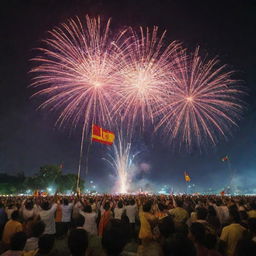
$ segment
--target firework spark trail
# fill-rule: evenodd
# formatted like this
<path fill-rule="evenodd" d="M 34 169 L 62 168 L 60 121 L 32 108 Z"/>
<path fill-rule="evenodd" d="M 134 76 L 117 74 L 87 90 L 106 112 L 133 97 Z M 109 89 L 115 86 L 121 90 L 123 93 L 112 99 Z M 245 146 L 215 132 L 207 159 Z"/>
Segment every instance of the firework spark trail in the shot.
<path fill-rule="evenodd" d="M 118 179 L 118 192 L 121 193 L 127 193 L 129 188 L 129 171 L 130 171 L 132 167 L 133 161 L 136 155 L 131 155 L 131 143 L 127 143 L 124 138 L 119 135 L 113 147 L 114 147 L 114 152 L 113 156 L 110 152 L 109 157 L 110 158 L 104 158 L 104 160 L 108 162 L 113 168 L 116 172 Z"/>
<path fill-rule="evenodd" d="M 114 111 L 121 113 L 122 119 L 127 125 L 129 134 L 132 134 L 132 131 L 138 121 L 143 129 L 147 120 L 149 120 L 153 125 L 155 108 L 163 102 L 166 93 L 166 89 L 169 85 L 172 77 L 171 74 L 175 66 L 177 59 L 181 60 L 181 58 L 176 58 L 181 48 L 179 43 L 173 42 L 166 46 L 164 42 L 166 31 L 160 34 L 157 26 L 152 29 L 141 27 L 139 32 L 137 32 L 131 28 L 124 33 L 122 35 L 119 40 L 119 49 L 121 49 L 121 54 L 123 54 L 123 63 L 119 72 L 122 82 L 119 89 L 121 96 L 114 106 Z"/>
<path fill-rule="evenodd" d="M 173 84 L 170 88 L 165 104 L 157 110 L 156 115 L 161 118 L 156 129 L 163 128 L 165 134 L 169 134 L 171 139 L 175 138 L 179 138 L 181 143 L 183 143 L 189 147 L 195 144 L 201 146 L 208 138 L 213 144 L 217 144 L 218 134 L 225 138 L 227 130 L 233 125 L 237 125 L 237 121 L 242 113 L 243 103 L 240 99 L 244 91 L 239 87 L 237 82 L 232 78 L 233 72 L 226 72 L 226 65 L 221 66 L 217 58 L 208 61 L 199 57 L 199 48 L 197 48 L 191 58 L 185 58 L 183 62 L 178 62 L 180 68 L 175 71 L 173 75 Z"/>
<path fill-rule="evenodd" d="M 69 20 L 67 23 L 50 31 L 50 38 L 45 40 L 46 48 L 39 48 L 41 54 L 32 60 L 36 62 L 37 66 L 30 71 L 36 74 L 32 86 L 39 90 L 32 96 L 46 96 L 47 98 L 40 106 L 40 108 L 49 108 L 50 110 L 59 111 L 60 115 L 56 123 L 61 126 L 67 123 L 72 123 L 71 127 L 75 127 L 80 122 L 86 124 L 86 132 L 90 129 L 93 122 L 103 125 L 109 125 L 111 118 L 111 106 L 116 94 L 115 86 L 120 84 L 117 75 L 119 57 L 115 49 L 114 43 L 109 38 L 109 33 L 110 20 L 102 24 L 100 17 L 91 19 L 86 15 L 86 24 L 84 27 L 78 18 Z"/>

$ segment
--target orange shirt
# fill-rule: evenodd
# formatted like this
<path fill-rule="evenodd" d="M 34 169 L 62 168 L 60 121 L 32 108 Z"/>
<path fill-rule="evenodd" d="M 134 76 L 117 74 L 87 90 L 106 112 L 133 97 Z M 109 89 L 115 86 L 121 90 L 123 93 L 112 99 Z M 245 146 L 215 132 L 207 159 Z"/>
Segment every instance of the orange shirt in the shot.
<path fill-rule="evenodd" d="M 61 222 L 62 220 L 62 209 L 60 205 L 58 205 L 56 210 L 55 217 L 55 222 Z"/>
<path fill-rule="evenodd" d="M 23 230 L 22 224 L 20 222 L 12 220 L 9 220 L 6 224 L 4 228 L 3 234 L 2 241 L 7 244 L 10 244 L 10 239 L 12 235 Z"/>

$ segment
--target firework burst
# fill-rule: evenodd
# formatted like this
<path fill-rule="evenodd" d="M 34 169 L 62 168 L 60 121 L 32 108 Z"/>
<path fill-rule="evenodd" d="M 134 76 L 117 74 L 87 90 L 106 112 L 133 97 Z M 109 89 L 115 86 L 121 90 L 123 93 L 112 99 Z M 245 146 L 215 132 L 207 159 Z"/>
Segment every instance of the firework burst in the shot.
<path fill-rule="evenodd" d="M 109 125 L 111 118 L 111 106 L 116 94 L 115 86 L 119 83 L 117 73 L 119 60 L 115 47 L 114 41 L 109 39 L 110 29 L 109 31 L 110 19 L 104 24 L 99 18 L 90 18 L 86 15 L 86 22 L 84 26 L 79 18 L 71 19 L 67 22 L 49 32 L 51 38 L 44 40 L 46 47 L 38 49 L 41 54 L 32 60 L 36 62 L 37 66 L 31 70 L 35 74 L 32 86 L 38 90 L 33 96 L 45 96 L 46 100 L 40 105 L 40 108 L 47 108 L 51 110 L 61 112 L 56 123 L 61 126 L 66 123 L 71 124 L 71 127 L 75 127 L 79 122 L 83 122 L 86 130 L 91 128 L 91 124 L 95 122 L 102 125 Z"/>
<path fill-rule="evenodd" d="M 173 74 L 173 82 L 170 86 L 167 95 L 165 103 L 157 110 L 156 114 L 160 119 L 157 128 L 163 128 L 164 132 L 169 135 L 170 139 L 178 138 L 180 142 L 189 147 L 194 144 L 201 145 L 207 141 L 205 140 L 210 140 L 213 145 L 217 143 L 219 135 L 226 138 L 226 133 L 229 132 L 230 126 L 237 125 L 237 121 L 241 115 L 243 106 L 243 102 L 239 99 L 244 92 L 238 84 L 236 80 L 232 79 L 233 72 L 226 71 L 227 65 L 220 65 L 219 60 L 216 58 L 210 60 L 202 59 L 199 54 L 199 48 L 197 48 L 191 58 L 184 58 L 182 62 L 177 62 L 178 67 Z"/>
<path fill-rule="evenodd" d="M 137 32 L 131 28 L 124 32 L 123 32 L 119 42 L 119 49 L 121 49 L 122 61 L 122 65 L 119 73 L 122 82 L 119 88 L 120 97 L 113 109 L 122 116 L 122 120 L 126 123 L 130 133 L 137 123 L 141 124 L 142 128 L 144 127 L 147 120 L 154 124 L 154 113 L 157 106 L 164 100 L 166 92 L 166 88 L 170 83 L 171 75 L 177 60 L 177 53 L 180 49 L 180 44 L 174 42 L 166 46 L 164 42 L 166 32 L 159 33 L 157 26 L 152 29 L 141 27 L 139 32 Z"/>

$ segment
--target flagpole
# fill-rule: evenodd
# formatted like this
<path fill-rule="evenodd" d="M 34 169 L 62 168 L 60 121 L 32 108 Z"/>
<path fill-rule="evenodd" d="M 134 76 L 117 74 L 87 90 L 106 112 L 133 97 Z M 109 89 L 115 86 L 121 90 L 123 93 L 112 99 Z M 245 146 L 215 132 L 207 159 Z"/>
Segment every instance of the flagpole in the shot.
<path fill-rule="evenodd" d="M 76 189 L 77 187 L 77 192 L 79 191 L 80 183 L 81 167 L 82 160 L 83 150 L 84 139 L 85 129 L 85 123 L 84 121 L 82 132 L 80 147 L 80 153 L 79 162 L 78 169 L 77 178 L 77 182 Z"/>

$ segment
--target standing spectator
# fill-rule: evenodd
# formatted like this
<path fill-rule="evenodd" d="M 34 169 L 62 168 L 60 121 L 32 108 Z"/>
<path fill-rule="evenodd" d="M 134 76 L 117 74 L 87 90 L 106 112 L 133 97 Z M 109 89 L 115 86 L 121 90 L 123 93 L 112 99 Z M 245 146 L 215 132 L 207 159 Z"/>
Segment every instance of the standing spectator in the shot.
<path fill-rule="evenodd" d="M 225 242 L 226 242 L 227 247 L 227 251 L 226 252 L 228 256 L 233 256 L 238 242 L 243 236 L 246 229 L 242 226 L 240 224 L 240 218 L 239 214 L 237 210 L 233 208 L 232 207 L 229 211 L 229 213 L 231 220 L 231 224 L 223 228 L 222 231 L 220 239 Z"/>
<path fill-rule="evenodd" d="M 40 211 L 39 215 L 41 219 L 45 224 L 45 229 L 44 234 L 54 235 L 56 233 L 55 220 L 54 216 L 57 208 L 57 204 L 55 202 L 50 208 L 50 205 L 48 201 L 44 201 L 41 206 L 42 210 Z"/>
<path fill-rule="evenodd" d="M 4 227 L 5 224 L 7 219 L 7 216 L 4 209 L 4 206 L 0 200 L 0 241 L 2 237 L 2 234 Z"/>
<path fill-rule="evenodd" d="M 39 237 L 43 234 L 45 227 L 45 225 L 43 221 L 38 221 L 34 223 L 32 227 L 32 237 L 28 238 L 25 245 L 24 251 L 30 251 L 37 250 L 38 248 L 38 243 Z"/>
<path fill-rule="evenodd" d="M 15 210 L 17 211 L 12 212 L 11 217 L 11 218 L 5 225 L 3 233 L 3 237 L 2 240 L 7 247 L 10 245 L 11 238 L 14 234 L 23 230 L 22 224 L 18 221 L 19 217 L 19 211 Z"/>
<path fill-rule="evenodd" d="M 248 212 L 248 217 L 251 218 L 256 218 L 256 202 L 252 202 L 250 205 L 251 210 L 249 211 Z"/>
<path fill-rule="evenodd" d="M 121 201 L 119 201 L 117 205 L 117 207 L 115 207 L 114 212 L 114 218 L 120 220 L 121 220 L 121 218 L 125 211 L 125 208 L 123 206 L 123 202 Z"/>
<path fill-rule="evenodd" d="M 104 205 L 103 209 L 103 213 L 100 220 L 99 227 L 99 236 L 102 236 L 104 231 L 106 227 L 109 222 L 109 221 L 112 217 L 112 215 L 109 202 L 106 202 Z"/>
<path fill-rule="evenodd" d="M 93 235 L 97 235 L 97 225 L 96 221 L 97 217 L 97 213 L 92 211 L 92 209 L 91 205 L 87 205 L 84 207 L 84 211 L 81 211 L 80 209 L 80 213 L 84 218 L 85 219 L 83 227 L 89 234 Z"/>
<path fill-rule="evenodd" d="M 135 236 L 135 223 L 136 217 L 138 213 L 138 209 L 134 199 L 131 199 L 128 204 L 125 208 L 127 217 L 129 218 L 129 221 L 131 228 L 132 235 Z"/>
<path fill-rule="evenodd" d="M 70 227 L 72 211 L 73 207 L 73 203 L 70 203 L 67 198 L 64 198 L 63 201 L 62 205 L 61 203 L 62 217 L 62 222 L 61 220 L 62 228 L 62 235 L 66 235 Z"/>
<path fill-rule="evenodd" d="M 1 255 L 2 256 L 21 256 L 23 255 L 23 251 L 26 241 L 27 238 L 25 233 L 23 232 L 16 232 L 18 233 L 13 234 L 10 240 L 10 249 Z"/>
<path fill-rule="evenodd" d="M 11 216 L 14 211 L 18 210 L 18 208 L 16 207 L 12 201 L 8 201 L 7 206 L 5 209 L 7 216 L 8 220 L 11 219 Z"/>
<path fill-rule="evenodd" d="M 71 231 L 68 238 L 68 245 L 70 252 L 72 256 L 85 256 L 88 246 L 88 236 L 87 232 L 83 229 L 75 229 Z"/>
<path fill-rule="evenodd" d="M 174 205 L 176 205 L 177 206 L 169 211 L 170 215 L 172 215 L 174 219 L 174 222 L 179 224 L 181 223 L 185 223 L 189 216 L 188 212 L 183 208 L 182 209 L 183 205 L 183 201 L 179 199 L 178 199 L 174 201 Z"/>

